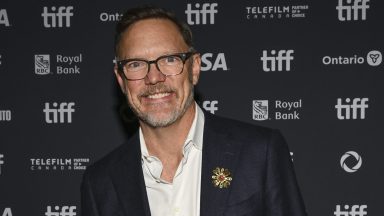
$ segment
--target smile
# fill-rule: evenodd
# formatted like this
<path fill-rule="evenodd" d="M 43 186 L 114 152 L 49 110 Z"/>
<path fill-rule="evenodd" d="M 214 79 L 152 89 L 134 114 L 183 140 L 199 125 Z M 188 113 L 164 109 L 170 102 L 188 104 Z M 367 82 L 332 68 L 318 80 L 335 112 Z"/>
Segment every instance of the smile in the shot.
<path fill-rule="evenodd" d="M 170 95 L 170 93 L 155 93 L 157 94 L 153 94 L 146 96 L 150 99 L 159 99 Z"/>

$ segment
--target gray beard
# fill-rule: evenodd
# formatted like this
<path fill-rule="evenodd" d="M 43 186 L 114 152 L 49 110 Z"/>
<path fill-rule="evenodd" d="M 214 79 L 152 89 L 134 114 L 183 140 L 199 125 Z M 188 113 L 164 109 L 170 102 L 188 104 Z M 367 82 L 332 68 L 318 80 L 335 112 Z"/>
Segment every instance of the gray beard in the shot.
<path fill-rule="evenodd" d="M 158 119 L 151 115 L 152 114 L 144 113 L 137 111 L 128 101 L 128 105 L 138 118 L 140 120 L 151 127 L 155 128 L 162 127 L 166 127 L 171 125 L 181 118 L 192 104 L 194 100 L 194 87 L 195 86 L 191 85 L 190 93 L 188 97 L 184 106 L 180 109 L 176 110 L 167 117 L 169 118 L 159 119 Z"/>

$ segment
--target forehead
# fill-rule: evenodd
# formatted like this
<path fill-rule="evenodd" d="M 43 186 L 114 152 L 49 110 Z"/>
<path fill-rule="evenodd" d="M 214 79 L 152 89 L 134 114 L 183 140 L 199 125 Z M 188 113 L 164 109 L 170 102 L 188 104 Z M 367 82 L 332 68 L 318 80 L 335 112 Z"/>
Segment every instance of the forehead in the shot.
<path fill-rule="evenodd" d="M 122 35 L 121 40 L 119 46 L 119 55 L 124 58 L 133 57 L 155 57 L 159 55 L 166 54 L 174 52 L 181 52 L 186 51 L 188 47 L 183 38 L 177 26 L 172 21 L 165 19 L 159 18 L 149 19 L 141 20 L 131 25 Z"/>

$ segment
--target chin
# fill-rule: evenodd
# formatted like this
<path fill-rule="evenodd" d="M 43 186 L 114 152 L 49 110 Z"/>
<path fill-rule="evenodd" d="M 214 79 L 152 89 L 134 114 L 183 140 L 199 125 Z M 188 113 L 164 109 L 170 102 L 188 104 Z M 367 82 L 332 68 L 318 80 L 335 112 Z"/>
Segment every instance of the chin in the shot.
<path fill-rule="evenodd" d="M 166 118 L 158 118 L 150 116 L 147 116 L 140 118 L 141 120 L 150 126 L 155 128 L 160 127 L 165 127 L 169 126 L 174 123 L 174 122 L 178 120 L 179 116 L 177 115 L 172 115 Z"/>

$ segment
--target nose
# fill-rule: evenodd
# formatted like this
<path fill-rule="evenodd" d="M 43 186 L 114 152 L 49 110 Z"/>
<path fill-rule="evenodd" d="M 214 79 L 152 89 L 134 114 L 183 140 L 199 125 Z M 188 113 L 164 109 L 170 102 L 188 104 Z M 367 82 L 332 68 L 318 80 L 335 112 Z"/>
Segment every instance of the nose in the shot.
<path fill-rule="evenodd" d="M 157 63 L 153 62 L 147 66 L 149 67 L 148 71 L 149 70 L 144 80 L 145 80 L 145 84 L 149 85 L 153 85 L 159 82 L 164 82 L 166 78 L 167 77 L 163 74 L 161 72 L 156 65 L 156 64 Z"/>

